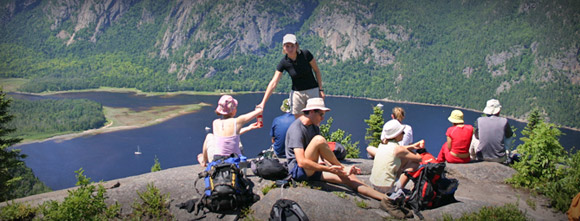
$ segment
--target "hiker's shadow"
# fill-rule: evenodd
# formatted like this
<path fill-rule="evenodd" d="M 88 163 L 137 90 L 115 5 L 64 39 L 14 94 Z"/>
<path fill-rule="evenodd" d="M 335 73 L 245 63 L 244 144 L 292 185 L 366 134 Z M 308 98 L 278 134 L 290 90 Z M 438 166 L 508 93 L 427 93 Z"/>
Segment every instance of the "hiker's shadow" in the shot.
<path fill-rule="evenodd" d="M 441 198 L 430 210 L 436 209 L 442 207 L 456 203 L 460 203 L 462 202 L 458 200 L 453 196 L 455 195 L 449 195 Z"/>

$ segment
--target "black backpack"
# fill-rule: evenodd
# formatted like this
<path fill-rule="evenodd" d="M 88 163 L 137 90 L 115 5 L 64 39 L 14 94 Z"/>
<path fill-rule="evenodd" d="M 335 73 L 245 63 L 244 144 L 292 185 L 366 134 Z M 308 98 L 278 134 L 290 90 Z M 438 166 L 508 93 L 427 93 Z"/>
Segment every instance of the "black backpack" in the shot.
<path fill-rule="evenodd" d="M 421 219 L 425 217 L 418 211 L 438 207 L 444 204 L 455 201 L 454 194 L 458 186 L 458 180 L 445 178 L 443 174 L 445 170 L 446 163 L 428 163 L 420 166 L 417 170 L 405 173 L 415 184 L 410 197 L 406 204 L 413 209 L 414 213 Z"/>
<path fill-rule="evenodd" d="M 269 221 L 307 221 L 309 220 L 306 214 L 298 204 L 294 201 L 287 199 L 278 199 L 272 207 L 270 215 Z"/>
<path fill-rule="evenodd" d="M 247 207 L 258 201 L 260 197 L 252 192 L 253 184 L 249 179 L 245 178 L 239 167 L 240 163 L 240 158 L 233 154 L 233 155 L 225 159 L 217 159 L 210 163 L 208 165 L 205 171 L 199 173 L 199 179 L 203 178 L 205 182 L 205 190 L 201 198 L 197 203 L 196 215 L 205 208 L 212 212 L 225 214 L 228 213 L 232 214 L 237 213 L 243 208 Z M 196 189 L 198 193 L 200 192 Z"/>
<path fill-rule="evenodd" d="M 283 180 L 288 178 L 289 174 L 287 168 L 285 164 L 280 163 L 278 159 L 270 158 L 263 158 L 251 163 L 251 167 L 254 174 L 264 179 L 273 180 Z"/>

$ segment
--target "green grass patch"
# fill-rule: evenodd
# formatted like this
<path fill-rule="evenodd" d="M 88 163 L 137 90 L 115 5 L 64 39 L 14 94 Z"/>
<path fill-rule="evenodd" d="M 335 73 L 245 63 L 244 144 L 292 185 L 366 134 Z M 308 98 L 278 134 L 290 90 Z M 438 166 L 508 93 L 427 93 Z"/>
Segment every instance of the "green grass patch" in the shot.
<path fill-rule="evenodd" d="M 335 191 L 332 193 L 339 197 L 344 199 L 348 198 L 348 197 L 345 192 Z"/>
<path fill-rule="evenodd" d="M 525 213 L 521 212 L 516 205 L 512 204 L 505 204 L 504 206 L 498 207 L 484 207 L 477 212 L 469 213 L 464 213 L 461 218 L 454 219 L 451 215 L 447 214 L 443 214 L 442 220 L 446 221 L 450 221 L 454 220 L 461 221 L 481 220 L 481 221 L 485 220 L 506 221 L 521 221 L 530 220 L 525 215 Z"/>
<path fill-rule="evenodd" d="M 28 79 L 20 78 L 0 78 L 0 87 L 2 87 L 5 93 L 6 92 L 18 92 L 18 88 L 22 85 L 29 81 Z"/>
<path fill-rule="evenodd" d="M 368 204 L 365 202 L 367 201 L 361 200 L 360 201 L 355 198 L 354 200 L 356 205 L 361 208 L 365 209 L 369 208 Z"/>

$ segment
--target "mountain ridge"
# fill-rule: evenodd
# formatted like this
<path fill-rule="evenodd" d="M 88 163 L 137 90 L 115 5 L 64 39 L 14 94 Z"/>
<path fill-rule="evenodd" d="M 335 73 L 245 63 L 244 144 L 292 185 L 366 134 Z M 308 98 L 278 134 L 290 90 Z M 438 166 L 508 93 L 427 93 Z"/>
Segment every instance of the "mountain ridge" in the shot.
<path fill-rule="evenodd" d="M 7 0 L 2 3 L 4 10 L 0 11 L 0 23 L 3 29 L 0 33 L 0 77 L 24 77 L 32 80 L 22 90 L 30 92 L 92 88 L 103 86 L 136 88 L 146 91 L 176 91 L 180 90 L 209 91 L 228 89 L 236 91 L 263 91 L 281 55 L 280 40 L 285 33 L 297 33 L 301 47 L 313 52 L 323 73 L 324 88 L 329 94 L 409 101 L 481 109 L 487 99 L 498 98 L 505 107 L 502 113 L 524 119 L 532 108 L 539 108 L 547 120 L 576 128 L 580 127 L 580 97 L 576 95 L 580 88 L 580 3 L 572 1 L 524 1 L 517 2 L 495 1 L 422 1 L 418 2 L 362 0 L 354 1 L 301 0 L 289 2 L 283 1 L 240 0 L 232 1 L 137 0 L 79 1 Z M 284 77 L 276 91 L 287 91 L 291 82 Z"/>

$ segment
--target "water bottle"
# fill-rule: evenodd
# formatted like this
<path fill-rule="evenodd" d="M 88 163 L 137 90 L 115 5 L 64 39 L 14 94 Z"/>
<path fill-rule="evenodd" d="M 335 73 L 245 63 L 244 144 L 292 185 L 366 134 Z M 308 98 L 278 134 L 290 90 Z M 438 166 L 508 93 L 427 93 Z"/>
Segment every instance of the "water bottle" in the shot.
<path fill-rule="evenodd" d="M 242 169 L 244 176 L 246 176 L 246 170 L 248 166 L 247 163 L 248 165 L 247 161 L 247 157 L 245 156 L 240 156 L 240 164 L 239 164 Z"/>

